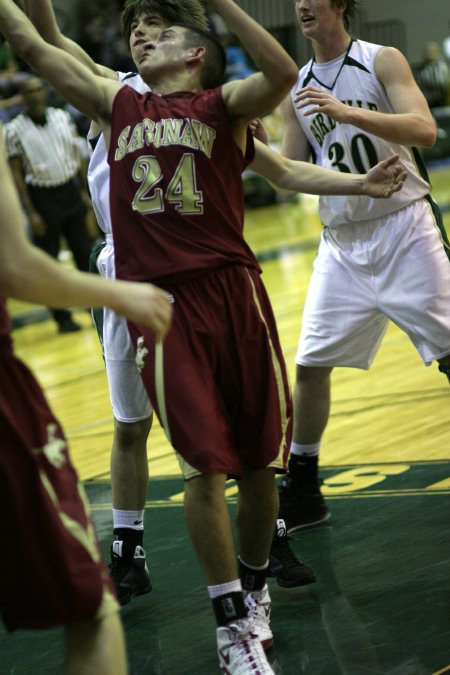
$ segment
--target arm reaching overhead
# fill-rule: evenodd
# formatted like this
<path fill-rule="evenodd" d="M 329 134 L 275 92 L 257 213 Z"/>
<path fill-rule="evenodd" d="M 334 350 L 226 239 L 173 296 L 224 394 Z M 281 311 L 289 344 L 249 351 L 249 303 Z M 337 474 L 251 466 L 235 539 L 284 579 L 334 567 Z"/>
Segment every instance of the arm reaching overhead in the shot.
<path fill-rule="evenodd" d="M 251 169 L 265 178 L 277 189 L 283 192 L 301 192 L 310 194 L 347 195 L 364 195 L 377 198 L 387 198 L 402 187 L 407 174 L 402 165 L 398 161 L 399 157 L 394 155 L 376 165 L 368 173 L 363 175 L 342 173 L 327 169 L 307 162 L 291 160 L 287 158 L 255 139 L 256 154 Z"/>
<path fill-rule="evenodd" d="M 169 328 L 172 311 L 168 294 L 150 284 L 109 281 L 99 276 L 66 268 L 32 245 L 27 238 L 22 226 L 23 216 L 5 155 L 3 139 L 3 130 L 0 125 L 0 202 L 2 206 L 0 214 L 0 233 L 2 244 L 0 248 L 0 295 L 56 307 L 87 306 L 108 306 L 136 323 L 148 325 L 159 339 L 163 338 Z"/>
<path fill-rule="evenodd" d="M 68 101 L 87 116 L 103 125 L 107 125 L 110 119 L 113 100 L 117 92 L 123 85 L 115 81 L 95 75 L 87 68 L 68 53 L 45 42 L 27 17 L 12 0 L 0 0 L 0 32 L 4 35 L 14 52 L 30 65 L 44 78 Z"/>
<path fill-rule="evenodd" d="M 51 0 L 22 0 L 22 6 L 24 11 L 39 33 L 45 41 L 69 53 L 80 62 L 90 69 L 92 73 L 113 79 L 117 79 L 117 73 L 111 69 L 96 63 L 93 60 L 78 44 L 63 34 L 59 27 Z"/>
<path fill-rule="evenodd" d="M 248 15 L 232 0 L 212 0 L 210 7 L 220 13 L 230 29 L 239 39 L 260 72 L 254 74 L 243 80 L 232 81 L 223 86 L 223 96 L 230 118 L 238 118 L 248 122 L 255 117 L 259 117 L 273 110 L 282 100 L 297 80 L 298 70 L 295 63 L 280 44 L 267 31 Z"/>

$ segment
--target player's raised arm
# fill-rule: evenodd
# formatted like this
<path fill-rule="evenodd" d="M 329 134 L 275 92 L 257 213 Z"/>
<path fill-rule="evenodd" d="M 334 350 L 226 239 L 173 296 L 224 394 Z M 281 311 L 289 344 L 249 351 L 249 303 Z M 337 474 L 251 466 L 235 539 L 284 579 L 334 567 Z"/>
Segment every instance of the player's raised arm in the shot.
<path fill-rule="evenodd" d="M 108 306 L 137 323 L 150 326 L 158 338 L 163 338 L 169 327 L 172 313 L 170 299 L 167 293 L 150 284 L 108 281 L 99 276 L 70 269 L 60 264 L 30 243 L 22 226 L 23 216 L 12 178 L 5 155 L 2 127 L 0 125 L 0 235 L 2 244 L 0 248 L 0 295 L 50 306 L 62 307 L 83 306 Z"/>
<path fill-rule="evenodd" d="M 230 117 L 242 118 L 247 121 L 272 111 L 282 100 L 297 80 L 298 70 L 295 63 L 280 44 L 267 31 L 248 15 L 232 0 L 211 0 L 212 8 L 219 12 L 227 24 L 231 32 L 236 35 L 260 72 L 253 74 L 244 80 L 232 81 L 223 86 L 223 96 Z"/>
<path fill-rule="evenodd" d="M 0 31 L 5 37 L 14 52 L 31 66 L 59 92 L 62 96 L 79 110 L 95 121 L 102 123 L 109 120 L 114 96 L 122 85 L 115 81 L 94 75 L 89 69 L 79 62 L 70 54 L 44 41 L 23 11 L 11 0 L 0 0 Z"/>
<path fill-rule="evenodd" d="M 91 70 L 95 74 L 117 79 L 116 73 L 111 69 L 96 63 L 93 60 L 82 47 L 62 33 L 59 27 L 52 2 L 49 0 L 22 0 L 21 3 L 24 11 L 45 41 L 69 53 Z"/>

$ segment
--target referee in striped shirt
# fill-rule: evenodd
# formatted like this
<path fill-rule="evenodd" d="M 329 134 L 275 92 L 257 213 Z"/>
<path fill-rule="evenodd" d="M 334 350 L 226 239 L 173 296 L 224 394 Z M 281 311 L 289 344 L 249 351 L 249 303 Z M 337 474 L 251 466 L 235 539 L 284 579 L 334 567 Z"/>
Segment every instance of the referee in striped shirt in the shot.
<path fill-rule="evenodd" d="M 450 69 L 445 60 L 440 46 L 437 42 L 429 41 L 425 47 L 425 60 L 415 69 L 415 77 L 418 84 L 426 98 L 430 109 L 450 105 Z"/>
<path fill-rule="evenodd" d="M 85 179 L 82 175 L 82 162 L 79 137 L 71 117 L 66 111 L 47 106 L 48 90 L 40 78 L 33 76 L 26 80 L 21 90 L 24 100 L 25 110 L 5 126 L 7 154 L 23 207 L 29 223 L 34 244 L 56 259 L 59 255 L 62 235 L 72 253 L 76 266 L 83 271 L 88 271 L 91 244 L 86 227 Z M 51 312 L 61 333 L 73 332 L 82 328 L 73 319 L 69 310 L 52 308 Z"/>

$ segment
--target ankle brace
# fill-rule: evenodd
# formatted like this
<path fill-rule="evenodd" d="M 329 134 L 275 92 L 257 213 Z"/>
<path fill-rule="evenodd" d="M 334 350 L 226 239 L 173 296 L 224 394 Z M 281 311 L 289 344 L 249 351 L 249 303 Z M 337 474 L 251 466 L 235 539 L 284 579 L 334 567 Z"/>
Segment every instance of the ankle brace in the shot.
<path fill-rule="evenodd" d="M 242 584 L 242 588 L 246 591 L 257 591 L 262 590 L 266 582 L 268 564 L 262 569 L 254 569 L 243 562 L 241 559 L 238 560 L 239 574 Z"/>
<path fill-rule="evenodd" d="M 229 593 L 218 597 L 212 600 L 213 608 L 218 626 L 224 626 L 235 620 L 247 617 L 247 610 L 244 601 L 244 596 L 242 591 Z"/>

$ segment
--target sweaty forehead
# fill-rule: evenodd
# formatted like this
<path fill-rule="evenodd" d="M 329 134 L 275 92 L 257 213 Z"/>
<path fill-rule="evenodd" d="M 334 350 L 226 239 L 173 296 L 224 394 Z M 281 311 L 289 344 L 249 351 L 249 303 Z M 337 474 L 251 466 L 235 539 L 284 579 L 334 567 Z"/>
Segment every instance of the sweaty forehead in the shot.
<path fill-rule="evenodd" d="M 186 32 L 185 28 L 181 26 L 171 24 L 164 27 L 162 33 L 166 36 L 181 36 L 185 34 Z"/>

